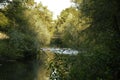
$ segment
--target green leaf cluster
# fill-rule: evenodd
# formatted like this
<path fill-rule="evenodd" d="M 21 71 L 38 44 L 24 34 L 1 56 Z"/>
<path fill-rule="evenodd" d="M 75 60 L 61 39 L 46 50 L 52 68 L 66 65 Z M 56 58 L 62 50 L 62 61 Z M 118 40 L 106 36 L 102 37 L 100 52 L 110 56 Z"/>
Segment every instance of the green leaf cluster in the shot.
<path fill-rule="evenodd" d="M 110 0 L 112 1 L 106 0 L 74 0 L 72 1 L 76 4 L 76 8 L 73 9 L 71 8 L 64 10 L 61 14 L 56 25 L 57 25 L 56 31 L 62 35 L 61 39 L 63 43 L 64 46 L 78 49 L 80 52 L 77 56 L 75 63 L 72 65 L 70 73 L 70 79 L 68 80 L 119 80 L 120 78 L 119 76 L 120 72 L 120 53 L 120 27 L 120 1 L 118 0 Z"/>
<path fill-rule="evenodd" d="M 13 59 L 19 59 L 23 58 L 28 59 L 35 58 L 38 54 L 40 50 L 41 47 L 44 46 L 49 45 L 51 36 L 52 36 L 53 30 L 51 29 L 52 25 L 52 13 L 45 7 L 40 3 L 41 4 L 37 4 L 33 1 L 35 0 L 13 0 L 9 2 L 8 2 L 6 6 L 3 8 L 1 8 L 0 17 L 0 31 L 1 31 L 7 35 L 8 35 L 7 41 L 3 41 L 6 39 L 0 40 L 0 45 L 3 46 L 1 50 L 0 48 L 0 56 Z"/>

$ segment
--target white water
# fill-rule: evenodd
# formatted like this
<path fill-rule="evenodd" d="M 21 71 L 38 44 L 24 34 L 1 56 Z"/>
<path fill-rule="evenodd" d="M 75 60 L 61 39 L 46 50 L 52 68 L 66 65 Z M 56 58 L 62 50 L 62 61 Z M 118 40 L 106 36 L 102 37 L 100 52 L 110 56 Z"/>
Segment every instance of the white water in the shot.
<path fill-rule="evenodd" d="M 40 48 L 44 51 L 50 51 L 54 53 L 65 54 L 71 54 L 75 55 L 79 53 L 77 52 L 79 51 L 68 48 Z"/>

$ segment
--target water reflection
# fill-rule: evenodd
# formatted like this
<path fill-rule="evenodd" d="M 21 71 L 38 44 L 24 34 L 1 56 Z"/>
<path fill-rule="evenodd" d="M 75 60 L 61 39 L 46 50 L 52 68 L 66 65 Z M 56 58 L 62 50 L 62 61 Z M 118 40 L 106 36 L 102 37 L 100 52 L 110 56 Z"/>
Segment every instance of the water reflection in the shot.
<path fill-rule="evenodd" d="M 47 76 L 45 75 L 46 73 L 44 69 L 45 69 L 43 65 L 42 65 L 37 61 L 32 61 L 28 62 L 10 62 L 0 63 L 1 64 L 0 67 L 0 80 L 46 80 L 48 78 L 44 76 Z M 44 79 L 45 77 L 46 79 Z"/>
<path fill-rule="evenodd" d="M 0 63 L 0 80 L 49 80 L 50 73 L 47 69 L 48 65 L 47 67 L 45 63 L 43 64 L 40 63 L 42 62 L 35 60 L 37 61 L 29 61 L 21 62 L 13 61 L 3 62 L 5 63 L 1 62 Z M 48 54 L 42 53 L 44 54 L 39 58 L 43 59 L 44 59 L 43 62 L 44 61 L 48 60 L 47 61 L 47 62 L 52 61 L 50 60 L 54 58 L 54 54 L 52 53 L 57 53 L 64 54 L 77 54 L 78 52 L 77 50 L 73 50 L 68 48 L 61 48 L 63 49 L 57 48 L 43 48 L 41 49 L 47 53 Z M 43 56 L 46 56 L 45 59 Z M 48 52 L 53 52 L 51 53 Z M 53 72 L 54 74 L 54 71 Z"/>

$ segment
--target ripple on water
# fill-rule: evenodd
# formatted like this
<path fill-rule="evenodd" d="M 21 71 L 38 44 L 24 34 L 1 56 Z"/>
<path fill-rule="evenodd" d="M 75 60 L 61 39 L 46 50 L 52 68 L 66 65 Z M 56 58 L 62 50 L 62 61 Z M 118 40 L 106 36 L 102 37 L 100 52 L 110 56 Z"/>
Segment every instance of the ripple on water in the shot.
<path fill-rule="evenodd" d="M 75 55 L 79 53 L 77 52 L 79 51 L 68 48 L 40 48 L 44 51 L 50 51 L 54 53 L 63 54 L 71 54 Z"/>

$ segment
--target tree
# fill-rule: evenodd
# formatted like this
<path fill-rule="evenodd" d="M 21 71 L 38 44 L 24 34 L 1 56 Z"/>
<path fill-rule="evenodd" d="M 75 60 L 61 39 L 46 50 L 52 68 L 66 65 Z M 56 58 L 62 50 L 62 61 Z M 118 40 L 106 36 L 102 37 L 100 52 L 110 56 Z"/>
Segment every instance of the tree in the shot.
<path fill-rule="evenodd" d="M 13 0 L 4 8 L 5 10 L 5 15 L 9 20 L 9 28 L 7 32 L 6 32 L 9 37 L 9 38 L 6 44 L 8 45 L 7 50 L 3 53 L 1 55 L 6 57 L 6 56 L 13 59 L 19 59 L 23 58 L 27 59 L 34 58 L 36 57 L 40 50 L 41 46 L 48 45 L 50 41 L 50 30 L 47 29 L 52 26 L 51 23 L 52 21 L 51 16 L 52 16 L 48 9 L 46 8 L 41 4 L 38 5 L 33 2 L 35 1 L 21 0 Z M 42 11 L 40 10 L 41 8 L 42 10 Z M 9 52 L 11 53 L 8 53 Z"/>
<path fill-rule="evenodd" d="M 91 20 L 90 19 L 85 17 L 81 17 L 82 15 L 79 11 L 79 10 L 74 7 L 69 7 L 71 8 L 68 8 L 62 11 L 60 16 L 59 16 L 58 20 L 56 24 L 57 27 L 58 25 L 57 29 L 56 33 L 57 32 L 62 35 L 61 38 L 62 41 L 65 47 L 66 44 L 66 47 L 70 47 L 78 49 L 78 48 L 80 45 L 80 34 L 82 31 L 83 30 L 87 28 L 88 26 L 89 28 L 89 24 L 85 24 L 87 23 Z"/>
<path fill-rule="evenodd" d="M 9 21 L 7 17 L 2 13 L 0 11 L 0 30 L 2 30 L 2 31 L 6 28 L 9 23 Z"/>
<path fill-rule="evenodd" d="M 119 5 L 118 0 L 107 1 L 103 0 L 74 0 L 74 1 L 76 4 L 76 6 L 80 13 L 82 13 L 82 17 L 85 17 L 91 20 L 87 22 L 85 22 L 85 24 L 89 24 L 89 27 L 80 32 L 80 46 L 78 46 L 87 52 L 83 54 L 79 54 L 78 61 L 76 64 L 80 64 L 83 66 L 78 65 L 74 66 L 73 71 L 74 73 L 71 72 L 72 75 L 77 76 L 73 74 L 81 74 L 75 79 L 81 78 L 81 80 L 86 79 L 92 80 L 94 79 L 98 80 L 102 79 L 111 80 L 118 80 L 119 78 L 119 67 L 117 66 L 120 66 L 119 62 L 120 60 L 120 56 L 118 53 L 120 52 L 119 47 L 120 49 L 119 43 L 120 45 L 119 30 L 119 23 L 120 23 L 118 19 L 120 14 L 119 13 L 120 6 Z M 80 66 L 79 71 L 75 70 Z M 117 13 L 117 17 L 116 15 Z"/>

